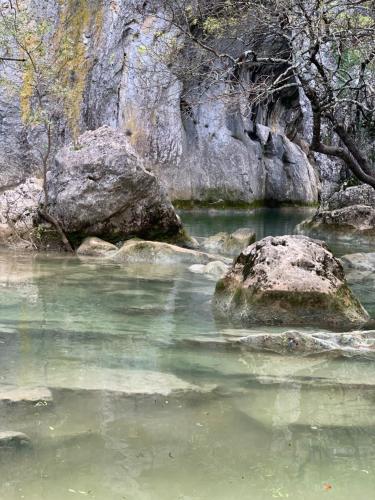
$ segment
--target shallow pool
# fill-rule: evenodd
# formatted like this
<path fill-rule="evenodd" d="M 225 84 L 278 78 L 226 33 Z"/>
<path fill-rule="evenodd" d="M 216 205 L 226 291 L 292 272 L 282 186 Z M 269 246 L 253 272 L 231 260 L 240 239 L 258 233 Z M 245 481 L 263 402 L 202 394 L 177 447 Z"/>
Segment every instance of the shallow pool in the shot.
<path fill-rule="evenodd" d="M 124 266 L 98 260 L 52 255 L 19 255 L 4 251 L 0 256 L 0 431 L 24 432 L 31 440 L 28 446 L 0 447 L 0 499 L 61 500 L 79 498 L 112 500 L 264 500 L 272 498 L 362 500 L 375 498 L 375 365 L 367 360 L 321 357 L 285 357 L 269 354 L 254 354 L 224 341 L 228 337 L 252 332 L 230 328 L 213 320 L 210 304 L 215 282 L 181 267 Z M 253 227 L 260 236 L 293 233 L 296 225 L 308 214 L 304 210 L 288 209 L 219 213 L 181 213 L 192 233 L 201 236 L 246 226 Z M 371 313 L 375 316 L 374 275 L 354 282 L 353 287 Z M 332 239 L 329 243 L 338 255 L 371 248 L 369 243 L 348 238 Z M 32 388 L 50 391 L 51 398 L 36 400 L 29 396 Z M 1 402 L 1 394 L 13 392 L 21 388 L 25 397 Z"/>

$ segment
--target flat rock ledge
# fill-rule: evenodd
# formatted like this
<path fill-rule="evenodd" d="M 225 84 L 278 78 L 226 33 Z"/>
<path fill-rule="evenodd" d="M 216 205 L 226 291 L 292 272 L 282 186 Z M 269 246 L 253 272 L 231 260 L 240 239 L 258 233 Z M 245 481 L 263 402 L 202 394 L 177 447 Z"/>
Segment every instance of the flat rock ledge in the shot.
<path fill-rule="evenodd" d="M 352 293 L 347 285 L 343 268 L 341 264 L 321 241 L 302 236 L 284 236 L 280 237 L 268 237 L 250 246 L 239 255 L 227 275 L 217 283 L 213 301 L 214 315 L 246 326 L 259 325 L 317 326 L 336 330 L 351 330 L 362 326 L 368 322 L 369 315 Z"/>
<path fill-rule="evenodd" d="M 370 359 L 375 359 L 375 331 L 363 332 L 359 331 L 348 333 L 338 334 L 319 332 L 314 334 L 294 331 L 287 331 L 287 332 L 271 334 L 265 333 L 253 334 L 234 341 L 252 351 L 271 352 L 282 355 L 290 355 L 311 356 L 322 354 L 327 354 L 337 357 L 358 357 Z"/>
<path fill-rule="evenodd" d="M 131 264 L 137 263 L 158 264 L 163 264 L 167 265 L 174 264 L 208 264 L 209 262 L 221 260 L 227 263 L 231 263 L 231 259 L 227 259 L 221 256 L 208 254 L 204 252 L 188 249 L 162 242 L 148 241 L 134 239 L 128 241 L 116 252 L 107 257 L 115 262 Z"/>
<path fill-rule="evenodd" d="M 145 370 L 101 369 L 93 367 L 86 367 L 84 371 L 77 367 L 72 366 L 68 375 L 54 374 L 49 381 L 49 386 L 54 389 L 58 389 L 80 391 L 92 391 L 113 392 L 126 397 L 137 396 L 171 396 L 190 393 L 193 394 L 206 394 L 211 392 L 217 387 L 208 384 L 201 386 L 194 384 L 182 379 L 171 373 L 158 372 Z"/>
<path fill-rule="evenodd" d="M 52 403 L 53 399 L 51 391 L 45 387 L 20 387 L 0 386 L 0 403 L 13 404 L 30 404 L 37 405 L 35 404 L 46 405 Z"/>

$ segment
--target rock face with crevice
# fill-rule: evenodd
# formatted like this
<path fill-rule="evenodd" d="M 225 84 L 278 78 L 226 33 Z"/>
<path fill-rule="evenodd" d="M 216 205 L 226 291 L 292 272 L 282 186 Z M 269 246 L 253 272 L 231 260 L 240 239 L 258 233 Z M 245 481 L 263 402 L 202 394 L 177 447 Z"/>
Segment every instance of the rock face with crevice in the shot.
<path fill-rule="evenodd" d="M 75 99 L 72 110 L 64 110 L 71 116 L 68 121 L 61 116 L 56 127 L 56 146 L 64 146 L 77 133 L 109 126 L 127 134 L 134 151 L 158 177 L 173 201 L 222 202 L 236 204 L 249 204 L 262 201 L 312 203 L 318 200 L 320 184 L 313 162 L 308 153 L 295 138 L 303 133 L 305 115 L 298 91 L 291 95 L 284 95 L 271 104 L 261 104 L 253 113 L 241 114 L 241 102 L 235 108 L 219 97 L 229 89 L 219 86 L 201 87 L 198 81 L 191 84 L 200 98 L 185 102 L 183 83 L 177 79 L 166 62 L 169 56 L 167 39 L 183 45 L 182 37 L 163 17 L 162 2 L 144 2 L 140 0 L 118 0 L 114 2 L 60 2 L 56 0 L 33 0 L 32 4 L 55 28 L 57 35 L 65 29 L 64 22 L 70 21 L 69 32 L 75 44 L 74 70 L 68 76 Z M 3 147 L 0 153 L 0 187 L 17 185 L 35 172 L 37 163 L 35 155 L 35 136 L 29 135 L 22 123 L 20 110 L 16 100 L 0 87 L 0 115 L 2 122 L 0 137 Z M 20 68 L 13 65 L 7 69 L 10 78 L 18 81 L 22 76 Z"/>
<path fill-rule="evenodd" d="M 166 194 L 155 175 L 146 169 L 128 141 L 126 135 L 109 127 L 103 127 L 95 131 L 86 132 L 80 137 L 75 145 L 70 145 L 60 150 L 56 157 L 55 162 L 48 176 L 49 213 L 56 218 L 67 235 L 75 236 L 81 240 L 87 236 L 97 236 L 109 241 L 117 241 L 133 235 L 146 236 L 151 238 L 170 237 L 176 236 L 183 229 L 180 220 Z"/>
<path fill-rule="evenodd" d="M 327 248 L 323 242 L 302 236 L 283 236 L 281 237 L 268 237 L 250 246 L 241 253 L 226 276 L 217 283 L 214 300 L 214 309 L 217 315 L 245 325 L 302 325 L 328 327 L 335 329 L 353 328 L 365 324 L 370 317 L 348 288 L 342 266 Z"/>

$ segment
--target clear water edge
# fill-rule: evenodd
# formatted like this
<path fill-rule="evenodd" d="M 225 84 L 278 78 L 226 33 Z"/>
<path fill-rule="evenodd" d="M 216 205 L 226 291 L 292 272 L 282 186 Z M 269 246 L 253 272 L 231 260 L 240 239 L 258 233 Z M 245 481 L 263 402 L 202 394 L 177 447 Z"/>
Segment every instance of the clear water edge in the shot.
<path fill-rule="evenodd" d="M 0 499 L 63 500 L 71 498 L 146 500 L 259 500 L 277 498 L 314 500 L 326 495 L 335 500 L 375 498 L 375 366 L 368 360 L 281 357 L 268 354 L 254 354 L 222 344 L 196 342 L 197 339 L 222 339 L 229 327 L 214 322 L 209 305 L 215 283 L 182 267 L 138 266 L 127 267 L 97 260 L 51 255 L 19 255 L 1 252 L 0 260 L 0 386 L 51 386 L 54 402 L 50 405 L 1 405 L 0 410 L 0 430 L 24 431 L 34 443 L 31 449 L 0 450 Z M 289 234 L 307 213 L 294 210 L 262 210 L 249 213 L 181 214 L 193 234 L 201 236 L 245 226 L 254 228 L 259 238 L 271 234 Z M 149 374 L 173 377 L 197 387 L 214 389 L 205 391 L 178 391 L 171 395 L 137 394 L 125 396 L 117 391 L 119 382 Z M 372 276 L 354 283 L 353 288 L 371 312 L 375 313 Z M 368 244 L 348 238 L 328 242 L 338 255 L 368 249 Z"/>

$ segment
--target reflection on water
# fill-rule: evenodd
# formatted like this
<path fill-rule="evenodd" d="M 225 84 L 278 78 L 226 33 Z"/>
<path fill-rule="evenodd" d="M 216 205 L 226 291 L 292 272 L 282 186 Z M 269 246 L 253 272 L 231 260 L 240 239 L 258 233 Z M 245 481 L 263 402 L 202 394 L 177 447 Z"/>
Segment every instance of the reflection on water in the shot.
<path fill-rule="evenodd" d="M 33 441 L 31 447 L 0 447 L 0 499 L 62 500 L 84 497 L 103 500 L 258 500 L 280 498 L 315 500 L 323 497 L 344 500 L 373 498 L 375 485 L 375 367 L 370 361 L 319 357 L 299 358 L 249 353 L 246 349 L 225 344 L 223 334 L 231 333 L 211 318 L 210 303 L 214 282 L 180 267 L 126 266 L 60 256 L 19 256 L 2 252 L 0 260 L 0 431 L 23 431 Z M 290 233 L 307 212 L 286 211 L 259 211 L 256 215 L 184 216 L 193 232 L 199 236 L 246 226 L 255 227 L 259 236 Z M 354 285 L 363 302 L 375 313 L 374 276 L 367 277 L 367 281 L 359 280 Z M 35 401 L 26 390 L 31 387 L 49 387 L 54 401 Z M 1 391 L 24 388 L 24 398 L 1 401 Z M 333 246 L 346 254 L 350 246 L 332 241 Z"/>

